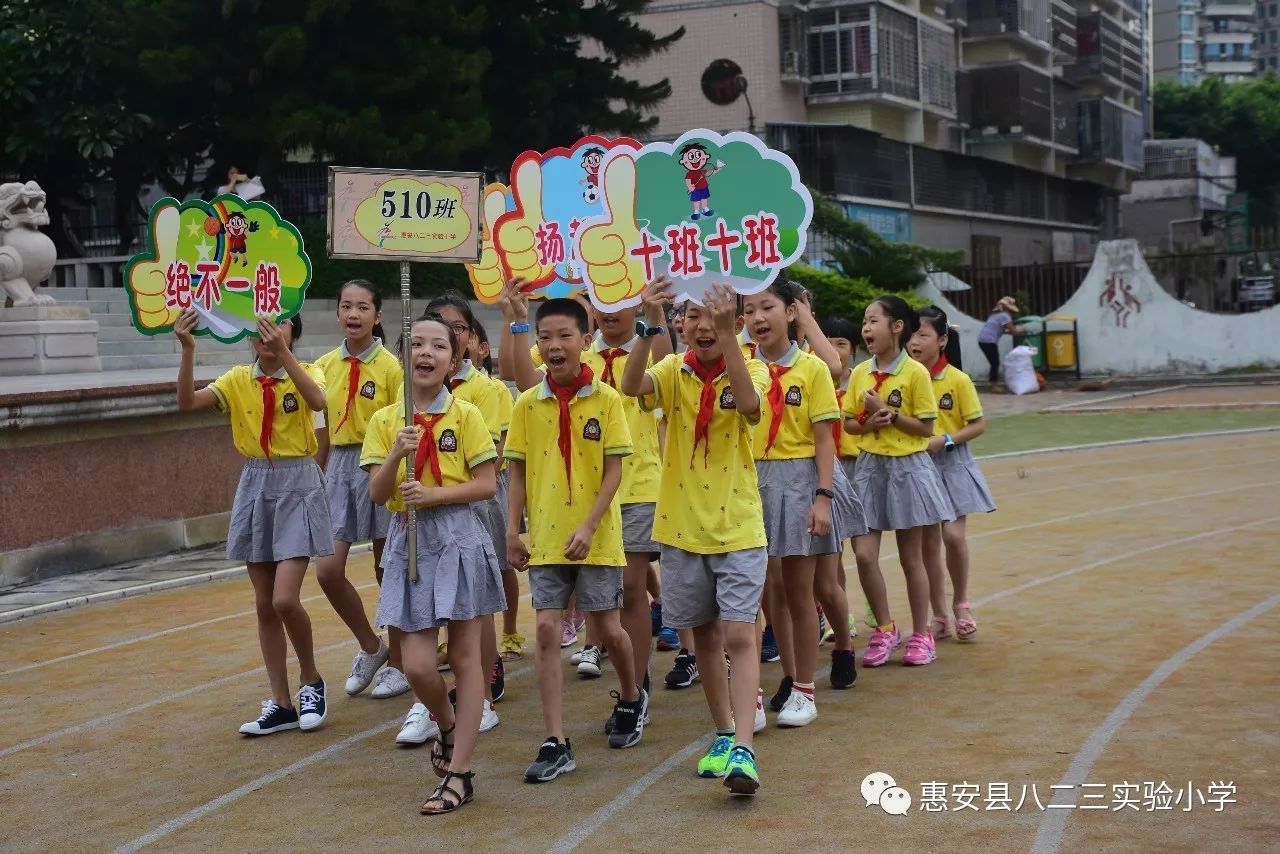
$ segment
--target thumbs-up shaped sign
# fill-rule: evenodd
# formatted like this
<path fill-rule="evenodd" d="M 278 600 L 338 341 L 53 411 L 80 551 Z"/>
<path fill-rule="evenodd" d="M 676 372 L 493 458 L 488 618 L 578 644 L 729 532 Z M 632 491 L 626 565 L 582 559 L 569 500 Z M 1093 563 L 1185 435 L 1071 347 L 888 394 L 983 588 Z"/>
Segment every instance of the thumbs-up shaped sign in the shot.
<path fill-rule="evenodd" d="M 497 221 L 494 237 L 511 278 L 525 278 L 531 286 L 543 284 L 554 274 L 554 265 L 542 265 L 537 248 L 537 229 L 544 224 L 541 165 L 536 158 L 521 158 L 517 164 L 512 179 L 512 188 L 516 209 L 506 213 Z"/>
<path fill-rule="evenodd" d="M 146 330 L 158 330 L 172 326 L 177 320 L 183 306 L 169 306 L 166 289 L 168 284 L 167 274 L 170 264 L 176 260 L 179 236 L 180 216 L 178 205 L 174 204 L 157 211 L 152 232 L 157 253 L 154 261 L 148 260 L 136 265 L 127 281 L 135 306 L 139 324 Z"/>
<path fill-rule="evenodd" d="M 501 294 L 504 284 L 504 278 L 499 253 L 494 241 L 496 222 L 507 210 L 507 198 L 508 188 L 504 185 L 494 183 L 485 188 L 483 201 L 482 240 L 481 258 L 477 263 L 465 265 L 477 299 L 486 304 L 496 303 Z"/>
<path fill-rule="evenodd" d="M 640 241 L 640 229 L 635 219 L 636 197 L 636 163 L 630 152 L 614 156 L 605 165 L 602 178 L 605 215 L 582 231 L 578 245 L 578 253 L 586 268 L 586 276 L 599 303 L 606 305 L 619 304 L 640 294 L 646 284 L 644 267 L 628 250 Z"/>

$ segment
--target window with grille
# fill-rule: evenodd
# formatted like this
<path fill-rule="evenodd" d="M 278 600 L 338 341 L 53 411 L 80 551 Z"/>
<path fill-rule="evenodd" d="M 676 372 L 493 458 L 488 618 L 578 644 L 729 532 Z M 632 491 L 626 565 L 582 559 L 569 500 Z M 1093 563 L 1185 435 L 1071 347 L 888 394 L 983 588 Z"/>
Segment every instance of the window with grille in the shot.
<path fill-rule="evenodd" d="M 808 65 L 810 94 L 858 93 L 871 91 L 873 87 L 871 17 L 869 6 L 854 6 L 814 12 L 808 30 Z"/>

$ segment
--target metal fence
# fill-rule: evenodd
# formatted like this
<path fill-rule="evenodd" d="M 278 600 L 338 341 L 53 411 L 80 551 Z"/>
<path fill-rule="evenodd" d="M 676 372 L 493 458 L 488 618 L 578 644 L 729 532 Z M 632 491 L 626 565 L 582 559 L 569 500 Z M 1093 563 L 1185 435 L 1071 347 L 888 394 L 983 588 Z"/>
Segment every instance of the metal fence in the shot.
<path fill-rule="evenodd" d="M 1045 315 L 1055 310 L 1067 301 L 1083 283 L 1091 264 L 1084 262 L 1059 263 L 993 268 L 981 268 L 965 265 L 953 273 L 961 281 L 970 285 L 970 290 L 950 292 L 946 295 L 950 301 L 969 315 L 981 319 L 987 317 L 998 299 L 1004 296 L 1014 296 L 1023 314 Z"/>

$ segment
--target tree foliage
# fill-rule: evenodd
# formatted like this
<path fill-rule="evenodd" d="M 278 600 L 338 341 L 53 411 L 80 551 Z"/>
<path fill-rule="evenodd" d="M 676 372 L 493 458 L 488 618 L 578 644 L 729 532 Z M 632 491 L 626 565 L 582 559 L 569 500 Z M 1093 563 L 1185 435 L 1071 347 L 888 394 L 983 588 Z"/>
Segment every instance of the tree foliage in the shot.
<path fill-rule="evenodd" d="M 137 220 L 137 189 L 153 181 L 180 199 L 223 183 L 229 166 L 262 176 L 269 190 L 287 158 L 365 166 L 504 171 L 521 150 L 572 143 L 582 132 L 639 133 L 656 121 L 644 113 L 671 93 L 667 80 L 633 80 L 621 70 L 622 64 L 652 56 L 684 33 L 652 34 L 636 16 L 650 0 L 433 0 L 428 5 L 411 0 L 9 0 L 0 5 L 0 150 L 12 175 L 39 180 L 51 194 L 51 207 L 74 202 L 92 183 L 110 178 L 117 185 L 118 219 Z"/>
<path fill-rule="evenodd" d="M 1154 129 L 1157 137 L 1170 139 L 1187 138 L 1200 139 L 1219 148 L 1222 154 L 1235 156 L 1237 160 L 1238 188 L 1250 193 L 1251 212 L 1256 220 L 1273 224 L 1280 221 L 1280 160 L 1275 154 L 1280 150 L 1280 76 L 1269 74 L 1248 81 L 1230 84 L 1211 76 L 1195 86 L 1166 81 L 1157 84 L 1154 93 Z"/>

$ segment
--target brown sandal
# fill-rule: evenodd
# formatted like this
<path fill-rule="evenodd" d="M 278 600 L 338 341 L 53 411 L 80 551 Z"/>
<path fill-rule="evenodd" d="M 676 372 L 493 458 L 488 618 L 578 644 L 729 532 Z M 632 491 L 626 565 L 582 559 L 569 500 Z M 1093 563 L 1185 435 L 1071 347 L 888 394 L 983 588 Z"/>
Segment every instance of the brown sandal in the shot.
<path fill-rule="evenodd" d="M 447 779 L 453 752 L 454 744 L 451 738 L 446 743 L 446 737 L 452 734 L 456 728 L 456 724 L 449 729 L 441 731 L 432 745 L 430 759 L 434 772 L 438 777 Z"/>
<path fill-rule="evenodd" d="M 450 771 L 427 801 L 421 806 L 420 813 L 424 815 L 439 815 L 455 811 L 464 805 L 472 801 L 474 793 L 472 783 L 474 772 L 457 773 Z M 448 785 L 455 777 L 464 783 L 461 795 Z M 438 802 L 440 806 L 436 807 L 431 806 L 434 802 Z"/>

